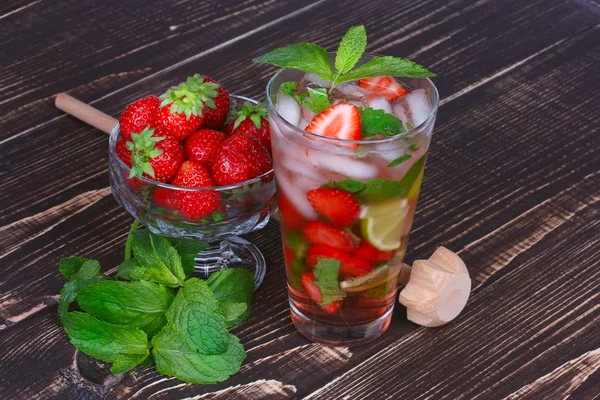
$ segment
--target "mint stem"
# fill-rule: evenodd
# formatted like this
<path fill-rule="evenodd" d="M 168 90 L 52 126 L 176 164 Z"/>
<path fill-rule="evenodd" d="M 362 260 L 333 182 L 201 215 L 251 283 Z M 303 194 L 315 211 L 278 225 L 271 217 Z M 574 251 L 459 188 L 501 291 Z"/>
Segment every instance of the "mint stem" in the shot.
<path fill-rule="evenodd" d="M 130 228 L 126 243 L 125 249 L 125 253 L 124 257 L 125 261 L 131 259 L 132 248 L 133 236 L 133 232 L 134 232 L 138 229 L 140 222 L 139 220 L 135 219 Z"/>

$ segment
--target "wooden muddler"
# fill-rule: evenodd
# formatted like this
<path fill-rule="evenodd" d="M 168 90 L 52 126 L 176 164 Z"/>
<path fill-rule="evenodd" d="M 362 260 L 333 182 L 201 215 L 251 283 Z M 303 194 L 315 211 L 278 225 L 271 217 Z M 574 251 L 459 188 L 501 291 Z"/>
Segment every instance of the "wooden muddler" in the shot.
<path fill-rule="evenodd" d="M 108 134 L 110 134 L 112 130 L 118 121 L 114 118 L 87 104 L 65 93 L 59 93 L 55 99 L 55 106 L 59 109 L 96 128 Z"/>
<path fill-rule="evenodd" d="M 416 260 L 411 269 L 403 268 L 404 273 L 403 280 L 407 282 L 399 297 L 399 302 L 407 307 L 407 318 L 413 322 L 426 327 L 434 327 L 444 325 L 458 316 L 465 306 L 471 290 L 471 280 L 467 268 L 459 256 L 444 247 L 439 247 L 428 260 Z"/>

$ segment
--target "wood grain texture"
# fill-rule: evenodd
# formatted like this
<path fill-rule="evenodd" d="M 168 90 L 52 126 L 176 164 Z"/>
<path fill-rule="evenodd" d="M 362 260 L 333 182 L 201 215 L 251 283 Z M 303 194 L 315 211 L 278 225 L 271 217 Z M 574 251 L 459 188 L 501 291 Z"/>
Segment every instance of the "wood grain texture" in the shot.
<path fill-rule="evenodd" d="M 600 300 L 600 193 L 598 77 L 600 9 L 594 1 L 400 1 L 391 8 L 388 1 L 355 2 L 350 13 L 346 2 L 274 2 L 258 1 L 220 3 L 221 18 L 201 7 L 190 10 L 190 2 L 178 2 L 168 10 L 146 2 L 132 26 L 120 25 L 126 5 L 114 2 L 59 2 L 53 7 L 33 2 L 7 2 L 0 6 L 0 16 L 25 6 L 0 21 L 2 55 L 9 48 L 18 55 L 0 65 L 0 71 L 24 84 L 18 92 L 9 79 L 0 81 L 1 130 L 0 135 L 0 256 L 0 398 L 140 399 L 153 398 L 269 398 L 488 399 L 593 398 L 599 394 Z M 371 51 L 411 57 L 435 70 L 443 99 L 406 261 L 429 256 L 439 244 L 458 252 L 469 268 L 474 288 L 466 309 L 456 321 L 440 329 L 422 329 L 406 321 L 404 310 L 398 306 L 389 331 L 376 342 L 363 348 L 328 348 L 309 342 L 297 333 L 290 322 L 278 224 L 274 222 L 248 237 L 264 252 L 269 267 L 264 284 L 256 294 L 251 318 L 236 330 L 249 355 L 240 372 L 225 383 L 210 386 L 188 385 L 140 367 L 112 385 L 93 385 L 82 378 L 75 365 L 75 352 L 57 322 L 56 302 L 63 280 L 57 270 L 58 259 L 75 254 L 99 259 L 106 271 L 118 264 L 130 219 L 109 195 L 105 136 L 49 108 L 52 93 L 67 89 L 115 117 L 126 103 L 147 92 L 158 92 L 193 72 L 205 72 L 223 82 L 232 92 L 260 97 L 272 69 L 251 65 L 250 58 L 290 41 L 316 41 L 331 49 L 350 24 L 366 23 Z M 40 57 L 48 56 L 47 65 L 64 66 L 41 76 Z M 39 37 L 42 31 L 48 35 L 33 46 L 15 45 L 21 40 Z M 160 21 L 144 36 L 141 28 L 150 20 Z M 58 17 L 64 19 L 64 33 L 54 26 Z M 215 29 L 213 35 L 201 35 L 208 25 Z M 186 39 L 180 44 L 173 32 Z M 65 53 L 79 56 L 67 61 Z"/>

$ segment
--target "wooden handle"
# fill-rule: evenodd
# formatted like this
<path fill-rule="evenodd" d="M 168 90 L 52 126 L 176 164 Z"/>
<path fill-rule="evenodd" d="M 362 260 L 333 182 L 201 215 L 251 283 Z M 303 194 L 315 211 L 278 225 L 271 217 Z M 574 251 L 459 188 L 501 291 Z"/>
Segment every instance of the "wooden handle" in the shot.
<path fill-rule="evenodd" d="M 104 132 L 109 134 L 117 123 L 116 119 L 85 103 L 65 93 L 61 93 L 56 96 L 55 102 L 55 106 L 59 109 L 96 128 Z"/>
<path fill-rule="evenodd" d="M 443 247 L 439 247 L 428 260 L 418 260 L 413 264 L 408 283 L 399 295 L 399 302 L 407 307 L 407 313 L 408 319 L 422 326 L 432 327 L 444 325 L 458 316 L 465 306 L 471 290 L 471 280 L 467 269 L 463 261 L 454 253 Z"/>

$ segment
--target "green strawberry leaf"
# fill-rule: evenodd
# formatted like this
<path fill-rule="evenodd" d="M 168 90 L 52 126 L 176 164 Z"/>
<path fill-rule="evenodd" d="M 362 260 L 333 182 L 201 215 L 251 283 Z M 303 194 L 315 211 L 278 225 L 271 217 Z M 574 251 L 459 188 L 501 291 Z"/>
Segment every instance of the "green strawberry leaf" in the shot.
<path fill-rule="evenodd" d="M 131 369 L 145 360 L 150 353 L 146 334 L 138 328 L 110 324 L 99 320 L 88 314 L 80 312 L 69 312 L 63 317 L 64 328 L 72 344 L 84 353 L 103 361 L 115 363 L 111 369 L 112 373 L 120 373 Z"/>
<path fill-rule="evenodd" d="M 98 261 L 79 257 L 72 257 L 70 258 L 64 258 L 59 261 L 59 269 L 62 275 L 68 280 L 81 280 L 95 278 L 99 275 L 100 269 L 100 265 Z"/>
<path fill-rule="evenodd" d="M 262 56 L 258 57 L 253 60 L 256 63 L 270 64 L 280 67 L 294 69 L 316 74 L 326 80 L 332 81 L 335 74 L 330 56 L 326 49 L 318 45 L 309 43 L 299 43 L 276 49 Z"/>
<path fill-rule="evenodd" d="M 204 384 L 212 384 L 224 381 L 237 372 L 246 356 L 243 346 L 239 343 L 239 339 L 231 334 L 227 334 L 226 350 L 220 354 L 209 355 L 200 353 L 187 345 L 187 340 L 169 323 L 163 330 L 152 339 L 152 353 L 157 371 L 162 374 L 175 377 L 180 380 L 191 383 Z"/>
<path fill-rule="evenodd" d="M 203 354 L 219 354 L 227 351 L 228 336 L 227 325 L 220 310 L 219 304 L 205 281 L 195 278 L 191 278 L 185 282 L 184 287 L 180 289 L 166 314 L 167 320 L 183 339 L 188 347 Z"/>
<path fill-rule="evenodd" d="M 363 108 L 359 108 L 361 125 L 362 137 L 365 138 L 381 134 L 388 136 L 393 136 L 405 132 L 404 126 L 401 120 L 396 117 L 395 115 L 386 113 L 382 110 L 370 108 Z"/>
<path fill-rule="evenodd" d="M 318 286 L 322 296 L 322 300 L 320 304 L 322 306 L 330 304 L 334 301 L 343 299 L 347 293 L 340 288 L 338 279 L 339 275 L 340 263 L 337 259 L 319 258 L 317 263 L 313 270 L 315 278 L 314 284 Z"/>
<path fill-rule="evenodd" d="M 214 295 L 215 299 L 220 303 L 244 303 L 247 307 L 238 317 L 227 320 L 229 327 L 237 325 L 247 319 L 251 311 L 251 301 L 254 289 L 255 289 L 254 278 L 250 272 L 241 268 L 227 268 L 211 274 L 206 282 Z"/>
<path fill-rule="evenodd" d="M 339 74 L 344 74 L 351 70 L 362 56 L 365 50 L 367 42 L 367 38 L 366 31 L 363 25 L 351 27 L 345 34 L 340 43 L 336 55 L 335 62 L 335 66 Z"/>
<path fill-rule="evenodd" d="M 402 58 L 389 56 L 383 56 L 381 57 L 374 57 L 365 63 L 353 70 L 352 70 L 336 79 L 338 84 L 343 82 L 352 81 L 365 78 L 383 76 L 392 76 L 418 78 L 435 77 L 436 75 L 424 67 L 411 61 Z"/>
<path fill-rule="evenodd" d="M 411 157 L 411 155 L 409 154 L 405 154 L 391 161 L 387 166 L 388 167 L 394 167 L 410 159 Z"/>
<path fill-rule="evenodd" d="M 132 247 L 139 264 L 130 271 L 130 276 L 132 280 L 145 280 L 170 286 L 181 286 L 186 277 L 180 257 L 175 248 L 170 244 L 166 238 L 153 234 L 147 230 L 138 230 L 132 233 L 133 237 Z"/>
<path fill-rule="evenodd" d="M 81 289 L 77 296 L 77 302 L 81 309 L 98 319 L 105 322 L 142 329 L 149 337 L 158 331 L 166 322 L 164 315 L 173 300 L 173 296 L 169 292 L 165 286 L 145 281 L 133 282 L 111 281 L 98 281 Z"/>

